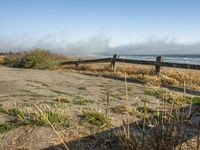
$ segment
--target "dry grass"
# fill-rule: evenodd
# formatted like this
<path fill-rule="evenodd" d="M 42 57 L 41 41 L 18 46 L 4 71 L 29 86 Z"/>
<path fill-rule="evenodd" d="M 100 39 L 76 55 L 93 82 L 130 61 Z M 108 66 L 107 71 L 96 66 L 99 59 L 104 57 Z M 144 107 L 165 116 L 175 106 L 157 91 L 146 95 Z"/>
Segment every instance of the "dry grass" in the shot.
<path fill-rule="evenodd" d="M 6 56 L 4 55 L 0 55 L 0 64 L 2 64 L 4 59 Z"/>
<path fill-rule="evenodd" d="M 124 105 L 117 105 L 113 107 L 111 107 L 111 108 L 113 112 L 113 113 L 122 114 L 126 114 L 127 110 L 126 106 Z M 130 112 L 130 110 L 127 111 Z"/>
<path fill-rule="evenodd" d="M 53 120 L 50 119 L 48 114 L 44 113 L 37 104 L 36 106 L 35 104 L 35 106 L 38 110 L 47 123 L 48 123 L 59 138 L 63 144 L 66 150 L 68 150 L 69 149 L 67 145 L 66 146 L 65 142 L 58 132 L 55 128 L 53 124 L 52 123 Z M 54 115 L 52 116 L 54 116 L 53 118 L 58 118 Z M 61 122 L 59 121 L 63 119 L 59 119 L 58 123 L 59 122 Z M 50 113 L 53 114 L 55 113 Z M 58 116 L 60 115 L 56 115 L 57 116 Z M 58 117 L 59 118 L 61 117 Z"/>
<path fill-rule="evenodd" d="M 186 81 L 186 86 L 190 87 L 194 89 L 200 89 L 200 81 L 199 74 L 200 76 L 200 71 L 196 70 L 177 69 L 171 69 L 167 68 L 169 69 L 164 69 L 163 73 L 165 76 L 164 75 L 162 79 L 163 81 L 161 82 L 165 82 L 171 84 L 178 85 L 182 87 L 184 87 L 184 81 Z"/>
<path fill-rule="evenodd" d="M 99 75 L 110 75 L 124 78 L 124 73 L 126 73 L 128 78 L 136 78 L 145 81 L 147 84 L 155 86 L 160 86 L 161 83 L 178 86 L 180 87 L 184 87 L 184 82 L 182 81 L 186 81 L 186 85 L 188 89 L 189 88 L 200 90 L 200 81 L 199 74 L 200 76 L 200 71 L 196 70 L 192 70 L 168 68 L 162 68 L 162 72 L 161 77 L 157 77 L 154 73 L 154 66 L 138 65 L 132 65 L 128 64 L 118 63 L 115 72 L 111 69 L 110 64 L 83 64 L 78 66 L 72 65 L 67 65 L 62 67 L 63 69 L 89 72 Z"/>
<path fill-rule="evenodd" d="M 170 85 L 174 85 L 182 87 L 185 85 L 183 81 L 187 81 L 186 82 L 187 87 L 194 89 L 200 89 L 200 81 L 199 74 L 200 76 L 200 71 L 192 70 L 168 68 L 162 68 L 162 73 L 161 77 L 157 77 L 154 72 L 154 66 L 142 65 L 135 65 L 131 64 L 117 63 L 117 67 L 115 73 L 109 64 L 91 64 L 77 65 L 79 66 L 73 65 L 59 66 L 59 63 L 63 61 L 78 60 L 78 57 L 61 56 L 53 54 L 46 50 L 40 49 L 35 49 L 26 53 L 17 53 L 4 56 L 0 56 L 0 63 L 6 65 L 14 67 L 32 68 L 43 69 L 64 69 L 70 70 L 90 72 L 94 73 L 98 75 L 110 75 L 120 77 L 124 77 L 125 72 L 128 78 L 136 78 L 142 80 L 151 85 L 158 86 L 162 83 L 166 83 Z M 86 57 L 81 59 L 87 59 Z"/>
<path fill-rule="evenodd" d="M 200 125 L 200 124 L 196 127 L 192 126 L 192 119 L 200 110 L 200 105 L 191 113 L 192 103 L 192 99 L 190 103 L 189 110 L 190 111 L 186 111 L 183 107 L 185 106 L 185 101 L 184 96 L 182 97 L 181 104 L 176 104 L 172 101 L 170 107 L 166 107 L 166 98 L 162 95 L 167 95 L 165 91 L 160 90 L 158 91 L 152 91 L 145 93 L 154 96 L 159 96 L 163 100 L 162 106 L 162 110 L 157 111 L 157 113 L 152 114 L 149 110 L 146 99 L 144 101 L 143 114 L 143 118 L 140 122 L 135 128 L 139 128 L 139 130 L 129 129 L 129 113 L 127 113 L 127 125 L 124 120 L 123 130 L 120 133 L 116 134 L 121 142 L 122 146 L 122 149 L 132 150 L 133 149 L 140 150 L 155 149 L 160 150 L 160 149 L 164 150 L 179 149 L 179 150 L 184 149 L 199 149 Z M 190 134 L 196 134 L 197 138 L 194 143 L 188 143 L 188 138 L 190 138 Z M 124 108 L 128 108 L 125 110 L 128 110 L 129 103 L 128 100 L 128 93 L 126 79 L 125 77 L 126 95 L 127 99 Z"/>

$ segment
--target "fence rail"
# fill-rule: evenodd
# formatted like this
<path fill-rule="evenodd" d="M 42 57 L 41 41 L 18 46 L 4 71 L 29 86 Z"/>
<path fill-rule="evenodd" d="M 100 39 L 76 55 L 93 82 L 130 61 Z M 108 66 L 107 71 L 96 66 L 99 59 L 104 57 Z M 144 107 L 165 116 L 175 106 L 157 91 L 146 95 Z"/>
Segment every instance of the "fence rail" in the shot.
<path fill-rule="evenodd" d="M 113 69 L 115 72 L 115 66 L 116 62 L 125 63 L 137 64 L 146 65 L 151 65 L 155 66 L 155 74 L 160 75 L 160 68 L 163 67 L 181 68 L 185 69 L 189 69 L 200 70 L 200 65 L 190 64 L 173 63 L 169 62 L 164 62 L 164 60 L 162 56 L 158 56 L 156 59 L 156 61 L 137 60 L 129 59 L 125 59 L 119 58 L 119 56 L 115 54 L 113 57 L 114 58 L 107 58 L 97 59 L 83 60 L 73 61 L 61 62 L 61 65 L 73 65 L 73 64 L 78 66 L 79 64 L 96 63 L 106 63 L 110 62 Z"/>
<path fill-rule="evenodd" d="M 112 58 L 104 58 L 102 59 L 98 59 L 88 60 L 84 60 L 72 61 L 62 62 L 61 65 L 70 65 L 75 64 L 76 65 L 90 63 L 105 63 L 110 62 L 114 59 Z"/>

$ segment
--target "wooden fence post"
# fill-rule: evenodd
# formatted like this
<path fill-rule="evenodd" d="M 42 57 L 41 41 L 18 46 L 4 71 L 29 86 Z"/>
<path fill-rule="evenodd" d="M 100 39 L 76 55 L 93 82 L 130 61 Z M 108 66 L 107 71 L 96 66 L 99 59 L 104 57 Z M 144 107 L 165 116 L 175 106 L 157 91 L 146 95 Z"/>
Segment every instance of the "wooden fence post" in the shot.
<path fill-rule="evenodd" d="M 162 56 L 158 56 L 157 58 L 156 56 L 156 62 L 155 69 L 155 73 L 159 78 L 160 74 L 160 63 L 164 61 L 163 57 Z"/>
<path fill-rule="evenodd" d="M 115 73 L 116 67 L 116 59 L 120 57 L 119 56 L 118 54 L 114 54 L 113 57 L 112 61 L 110 65 L 112 68 Z"/>
<path fill-rule="evenodd" d="M 80 63 L 80 60 L 82 59 L 79 59 L 75 64 L 77 68 Z"/>

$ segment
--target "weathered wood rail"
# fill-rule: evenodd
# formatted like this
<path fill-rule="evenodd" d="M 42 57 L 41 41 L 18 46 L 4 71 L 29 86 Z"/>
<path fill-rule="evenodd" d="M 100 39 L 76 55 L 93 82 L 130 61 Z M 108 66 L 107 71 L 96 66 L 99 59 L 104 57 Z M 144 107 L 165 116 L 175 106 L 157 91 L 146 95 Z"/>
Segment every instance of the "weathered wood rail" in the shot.
<path fill-rule="evenodd" d="M 160 68 L 163 67 L 169 67 L 176 68 L 189 69 L 200 70 L 200 65 L 190 64 L 173 63 L 169 62 L 164 62 L 164 60 L 162 56 L 158 56 L 156 59 L 156 61 L 137 60 L 129 59 L 125 59 L 119 58 L 119 56 L 115 54 L 113 57 L 114 58 L 107 58 L 97 59 L 83 60 L 73 61 L 61 62 L 61 65 L 73 65 L 73 64 L 77 65 L 81 64 L 96 63 L 106 63 L 110 62 L 112 67 L 114 71 L 115 70 L 115 66 L 116 62 L 125 63 L 137 64 L 146 65 L 151 65 L 155 66 L 155 74 L 160 75 Z"/>
<path fill-rule="evenodd" d="M 105 63 L 110 62 L 114 59 L 112 58 L 102 58 L 104 59 L 99 59 L 87 60 L 83 60 L 73 61 L 61 62 L 61 65 L 70 65 L 75 64 L 76 65 L 90 63 Z"/>

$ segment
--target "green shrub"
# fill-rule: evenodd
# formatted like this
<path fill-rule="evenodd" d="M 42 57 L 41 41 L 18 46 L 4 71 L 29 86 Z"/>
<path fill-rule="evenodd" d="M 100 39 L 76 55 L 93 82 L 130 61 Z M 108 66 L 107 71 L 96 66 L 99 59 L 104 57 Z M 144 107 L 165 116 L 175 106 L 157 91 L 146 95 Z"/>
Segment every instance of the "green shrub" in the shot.
<path fill-rule="evenodd" d="M 40 67 L 38 66 L 41 65 L 46 60 L 49 55 L 50 55 L 48 51 L 43 50 L 39 49 L 34 49 L 36 50 L 30 51 L 30 52 L 25 54 L 22 56 L 17 58 L 15 65 L 15 67 L 30 68 Z"/>
<path fill-rule="evenodd" d="M 4 59 L 2 64 L 13 67 L 22 68 L 30 68 L 45 69 L 50 68 L 48 69 L 53 69 L 57 66 L 58 66 L 61 61 L 64 60 L 64 57 L 59 56 L 55 54 L 53 54 L 46 50 L 40 49 L 35 49 L 33 50 L 25 53 L 21 53 L 9 55 L 6 57 Z"/>

